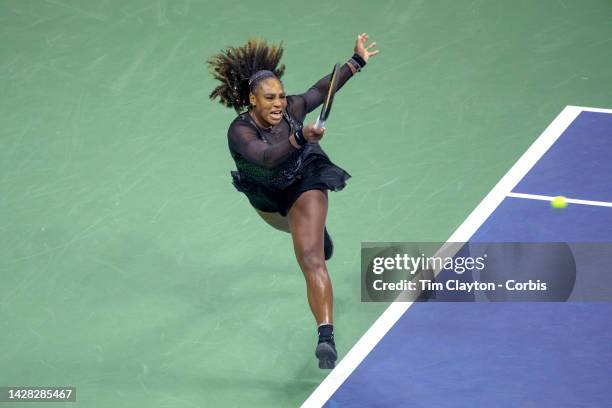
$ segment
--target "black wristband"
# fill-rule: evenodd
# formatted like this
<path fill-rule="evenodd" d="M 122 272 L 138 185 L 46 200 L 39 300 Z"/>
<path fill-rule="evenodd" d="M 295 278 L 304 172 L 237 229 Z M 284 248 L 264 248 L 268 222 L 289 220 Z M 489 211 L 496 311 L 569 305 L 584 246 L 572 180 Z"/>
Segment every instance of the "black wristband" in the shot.
<path fill-rule="evenodd" d="M 296 143 L 300 146 L 304 146 L 307 142 L 306 138 L 305 137 L 302 132 L 302 130 L 303 129 L 299 128 L 295 131 L 294 136 Z"/>
<path fill-rule="evenodd" d="M 360 68 L 361 68 L 365 67 L 366 63 L 366 61 L 360 56 L 356 53 L 351 57 L 351 58 L 356 62 L 359 64 Z"/>

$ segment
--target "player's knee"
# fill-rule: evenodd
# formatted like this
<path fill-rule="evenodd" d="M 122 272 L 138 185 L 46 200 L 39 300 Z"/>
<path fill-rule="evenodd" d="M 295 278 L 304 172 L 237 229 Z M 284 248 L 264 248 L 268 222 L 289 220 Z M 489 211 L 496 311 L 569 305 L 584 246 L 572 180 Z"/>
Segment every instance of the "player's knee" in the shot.
<path fill-rule="evenodd" d="M 321 270 L 325 271 L 325 264 L 323 252 L 320 248 L 311 247 L 301 251 L 300 258 L 300 262 L 304 267 L 306 269 L 315 273 L 320 273 Z"/>
<path fill-rule="evenodd" d="M 330 279 L 327 271 L 324 265 L 323 266 L 315 267 L 310 269 L 304 270 L 304 276 L 309 287 L 313 286 L 318 287 L 324 286 L 328 283 Z"/>

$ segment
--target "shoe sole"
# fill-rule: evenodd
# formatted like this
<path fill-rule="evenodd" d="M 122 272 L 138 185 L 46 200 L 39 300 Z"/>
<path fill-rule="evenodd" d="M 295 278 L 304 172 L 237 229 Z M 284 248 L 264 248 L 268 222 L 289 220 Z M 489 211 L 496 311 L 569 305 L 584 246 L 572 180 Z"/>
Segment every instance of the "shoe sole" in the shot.
<path fill-rule="evenodd" d="M 337 353 L 333 346 L 328 343 L 323 342 L 317 345 L 316 352 L 315 350 L 315 355 L 319 360 L 319 369 L 332 369 L 335 367 L 335 363 L 337 359 Z"/>

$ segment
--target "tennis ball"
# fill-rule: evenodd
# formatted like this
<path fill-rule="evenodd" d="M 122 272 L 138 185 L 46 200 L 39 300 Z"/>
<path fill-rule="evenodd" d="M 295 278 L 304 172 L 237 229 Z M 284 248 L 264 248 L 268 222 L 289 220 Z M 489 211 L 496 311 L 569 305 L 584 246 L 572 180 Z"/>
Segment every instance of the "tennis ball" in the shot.
<path fill-rule="evenodd" d="M 551 207 L 557 209 L 562 209 L 566 208 L 568 204 L 566 198 L 563 196 L 555 196 L 550 202 Z"/>

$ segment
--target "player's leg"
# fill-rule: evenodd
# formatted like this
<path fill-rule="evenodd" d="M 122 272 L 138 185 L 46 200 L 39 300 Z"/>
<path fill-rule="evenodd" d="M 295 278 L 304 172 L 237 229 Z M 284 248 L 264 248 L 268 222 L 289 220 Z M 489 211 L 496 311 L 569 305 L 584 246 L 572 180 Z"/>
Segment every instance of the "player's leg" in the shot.
<path fill-rule="evenodd" d="M 336 352 L 333 337 L 333 294 L 331 282 L 326 266 L 324 256 L 324 231 L 327 212 L 327 197 L 324 191 L 317 190 L 310 190 L 301 194 L 290 209 L 288 216 L 289 225 L 292 236 L 296 258 L 306 280 L 308 301 L 312 312 L 319 327 L 319 342 L 316 353 L 320 361 L 319 366 L 323 368 L 333 368 L 336 357 Z"/>
<path fill-rule="evenodd" d="M 257 209 L 255 209 L 264 221 L 274 228 L 281 231 L 285 232 L 290 233 L 290 231 L 287 217 L 282 216 L 280 213 L 265 212 Z M 324 235 L 324 254 L 326 260 L 330 259 L 333 254 L 333 242 L 326 229 L 325 228 Z"/>
<path fill-rule="evenodd" d="M 287 217 L 283 217 L 280 213 L 276 213 L 266 212 L 256 209 L 255 209 L 264 221 L 274 228 L 278 230 L 283 231 L 288 233 L 290 232 Z"/>
<path fill-rule="evenodd" d="M 290 233 L 290 231 L 287 217 L 282 216 L 278 213 L 265 212 L 257 209 L 255 209 L 262 219 L 271 226 L 276 229 L 285 232 Z M 333 242 L 326 229 L 324 231 L 324 250 L 325 260 L 329 260 L 333 254 Z"/>
<path fill-rule="evenodd" d="M 324 260 L 323 247 L 323 234 L 327 209 L 327 198 L 321 190 L 310 190 L 301 194 L 291 208 L 287 216 L 292 235 L 296 257 L 306 279 L 308 300 L 317 324 L 332 323 L 332 291 L 331 284 Z"/>

